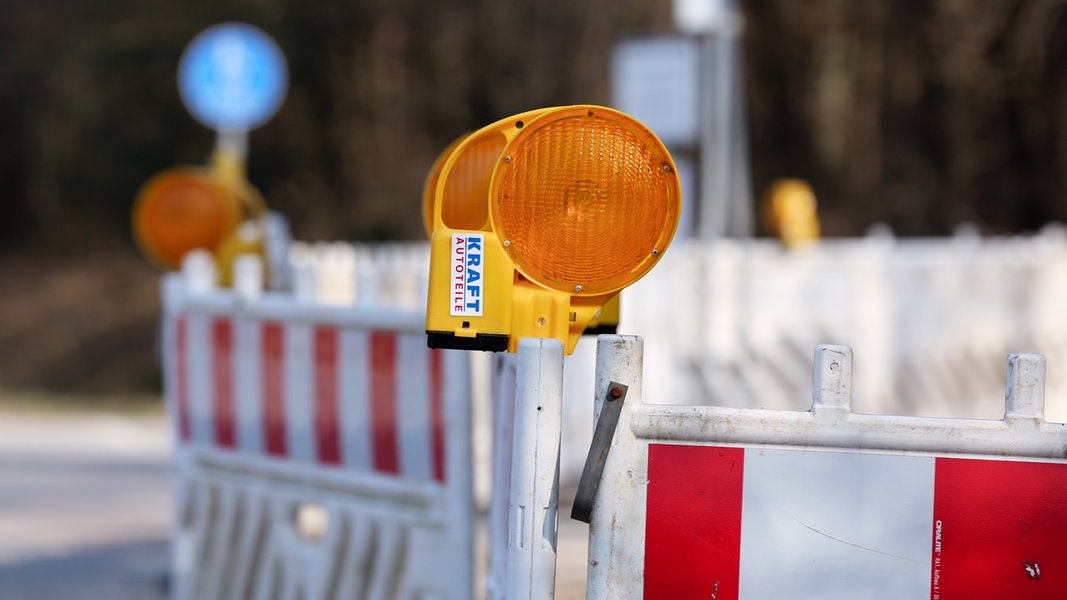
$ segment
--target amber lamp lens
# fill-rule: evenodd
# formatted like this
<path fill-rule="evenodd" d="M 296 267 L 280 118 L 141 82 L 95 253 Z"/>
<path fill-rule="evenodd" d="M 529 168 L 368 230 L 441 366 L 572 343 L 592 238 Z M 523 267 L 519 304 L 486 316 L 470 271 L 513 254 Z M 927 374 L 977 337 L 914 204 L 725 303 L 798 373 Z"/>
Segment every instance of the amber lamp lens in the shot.
<path fill-rule="evenodd" d="M 499 161 L 490 196 L 490 212 L 494 230 L 522 275 L 547 287 L 581 295 L 595 295 L 619 290 L 638 279 L 653 266 L 674 235 L 680 212 L 680 185 L 672 160 L 658 138 L 637 121 L 623 113 L 600 107 L 566 107 L 549 113 L 531 123 L 512 141 Z"/>

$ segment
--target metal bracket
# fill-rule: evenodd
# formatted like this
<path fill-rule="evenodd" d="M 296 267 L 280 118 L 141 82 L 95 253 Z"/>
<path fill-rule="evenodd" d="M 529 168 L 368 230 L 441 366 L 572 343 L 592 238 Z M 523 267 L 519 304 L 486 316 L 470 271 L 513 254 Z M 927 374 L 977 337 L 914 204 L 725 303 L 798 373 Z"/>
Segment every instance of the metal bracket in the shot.
<path fill-rule="evenodd" d="M 628 387 L 613 381 L 608 384 L 607 394 L 596 425 L 589 450 L 572 507 L 571 518 L 590 524 L 592 511 L 606 461 L 618 423 Z"/>

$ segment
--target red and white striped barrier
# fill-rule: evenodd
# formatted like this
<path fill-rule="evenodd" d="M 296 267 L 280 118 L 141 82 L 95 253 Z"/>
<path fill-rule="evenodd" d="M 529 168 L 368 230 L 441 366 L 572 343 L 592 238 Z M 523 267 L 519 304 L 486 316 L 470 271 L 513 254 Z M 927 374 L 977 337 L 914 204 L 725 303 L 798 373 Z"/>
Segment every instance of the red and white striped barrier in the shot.
<path fill-rule="evenodd" d="M 644 593 L 649 598 L 715 597 L 720 598 L 774 598 L 782 589 L 799 598 L 844 598 L 871 597 L 900 598 L 1059 598 L 1067 588 L 1067 550 L 1062 547 L 1067 528 L 1067 465 L 1055 463 L 798 449 L 655 444 L 649 444 Z"/>
<path fill-rule="evenodd" d="M 1067 425 L 1044 420 L 1044 359 L 1037 354 L 1010 356 L 1005 417 L 998 421 L 857 414 L 851 411 L 851 350 L 842 346 L 821 346 L 816 352 L 813 408 L 807 412 L 643 404 L 640 396 L 640 339 L 604 335 L 598 365 L 598 399 L 610 380 L 630 386 L 592 513 L 588 598 L 712 598 L 716 599 L 789 598 L 1061 598 L 1067 588 L 1067 455 Z"/>
<path fill-rule="evenodd" d="M 213 290 L 188 276 L 168 276 L 164 283 L 164 350 L 166 395 L 174 426 L 178 505 L 173 598 L 351 598 L 472 598 L 474 506 L 472 499 L 470 381 L 469 354 L 427 349 L 422 311 L 301 302 L 292 294 Z"/>
<path fill-rule="evenodd" d="M 424 334 L 386 330 L 363 330 L 335 324 L 308 324 L 247 318 L 239 315 L 183 313 L 171 317 L 173 347 L 171 357 L 178 440 L 191 446 L 388 476 L 440 482 L 445 481 L 444 378 L 443 353 L 427 349 Z"/>

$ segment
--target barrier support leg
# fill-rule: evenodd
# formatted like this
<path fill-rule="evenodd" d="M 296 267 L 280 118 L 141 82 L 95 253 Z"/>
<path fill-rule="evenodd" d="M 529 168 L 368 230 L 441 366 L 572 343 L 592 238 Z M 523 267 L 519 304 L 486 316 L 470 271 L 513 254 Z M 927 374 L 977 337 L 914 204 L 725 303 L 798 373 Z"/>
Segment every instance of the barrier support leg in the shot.
<path fill-rule="evenodd" d="M 544 600 L 554 598 L 557 541 L 557 527 L 559 472 L 559 456 L 562 414 L 563 368 L 563 346 L 560 340 L 528 338 L 519 342 L 517 359 L 514 438 L 512 457 L 512 473 L 509 512 L 509 527 L 506 584 L 508 600 Z"/>
<path fill-rule="evenodd" d="M 627 600 L 641 597 L 643 578 L 634 576 L 644 570 L 644 527 L 634 524 L 643 523 L 647 497 L 647 467 L 639 457 L 642 450 L 636 442 L 630 423 L 631 410 L 640 405 L 642 396 L 643 342 L 639 336 L 601 335 L 597 341 L 595 385 L 595 420 L 599 419 L 604 400 L 612 382 L 627 386 L 626 398 L 611 447 L 606 457 L 604 471 L 592 508 L 589 537 L 587 595 L 588 600 Z M 630 469 L 619 465 L 640 465 Z"/>
<path fill-rule="evenodd" d="M 512 457 L 515 419 L 516 373 L 515 353 L 497 353 L 492 356 L 493 379 L 491 396 L 492 404 L 492 486 L 488 512 L 488 537 L 489 565 L 486 581 L 487 600 L 506 600 L 508 545 L 509 506 L 511 498 Z"/>

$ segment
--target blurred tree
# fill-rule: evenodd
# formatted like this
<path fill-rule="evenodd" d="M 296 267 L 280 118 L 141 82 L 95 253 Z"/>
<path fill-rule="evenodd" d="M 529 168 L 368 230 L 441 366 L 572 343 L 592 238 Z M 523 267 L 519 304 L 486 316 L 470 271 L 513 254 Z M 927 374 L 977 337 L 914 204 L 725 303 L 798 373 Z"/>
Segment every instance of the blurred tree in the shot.
<path fill-rule="evenodd" d="M 0 204 L 0 246 L 62 250 L 94 243 L 128 242 L 128 211 L 139 186 L 155 172 L 177 163 L 203 163 L 213 144 L 212 135 L 184 112 L 176 88 L 176 68 L 183 48 L 199 31 L 215 23 L 233 20 L 256 24 L 277 39 L 290 62 L 291 92 L 277 117 L 251 135 L 249 175 L 273 206 L 287 213 L 300 237 L 377 239 L 421 236 L 419 201 L 424 174 L 439 151 L 457 135 L 512 113 L 536 106 L 577 102 L 606 102 L 607 63 L 613 41 L 630 32 L 665 32 L 670 24 L 670 0 L 500 3 L 483 0 L 353 0 L 308 3 L 295 0 L 232 0 L 192 3 L 43 0 L 33 3 L 7 2 L 0 28 L 0 185 L 6 201 Z"/>
<path fill-rule="evenodd" d="M 129 244 L 127 218 L 136 190 L 152 173 L 177 163 L 202 163 L 213 146 L 212 134 L 185 113 L 176 91 L 175 72 L 181 51 L 197 32 L 214 23 L 235 19 L 262 27 L 279 41 L 291 65 L 291 91 L 278 116 L 251 135 L 250 175 L 272 206 L 289 215 L 297 235 L 306 239 L 419 237 L 418 198 L 425 172 L 438 152 L 457 135 L 512 113 L 538 106 L 579 102 L 607 103 L 608 61 L 613 44 L 626 35 L 671 33 L 671 0 L 545 0 L 505 3 L 486 0 L 333 0 L 310 3 L 287 0 L 164 1 L 54 0 L 20 3 L 8 0 L 0 28 L 0 249 L 27 248 L 62 250 L 92 242 Z M 932 0 L 926 3 L 754 0 L 744 2 L 747 93 L 755 190 L 780 177 L 799 176 L 815 184 L 827 235 L 859 234 L 872 223 L 883 220 L 905 235 L 944 234 L 961 221 L 974 221 L 990 232 L 1022 231 L 1067 218 L 1067 205 L 1058 200 L 1067 178 L 1067 124 L 1059 109 L 1067 98 L 1067 38 L 1062 1 L 1016 0 L 988 5 L 977 0 Z"/>
<path fill-rule="evenodd" d="M 147 352 L 155 334 L 159 295 L 150 267 L 136 256 L 127 224 L 137 190 L 152 174 L 175 164 L 204 164 L 214 144 L 213 135 L 185 112 L 177 92 L 176 71 L 181 52 L 197 33 L 216 23 L 239 20 L 261 27 L 279 41 L 289 61 L 291 82 L 287 100 L 275 118 L 250 135 L 249 175 L 272 206 L 287 215 L 301 240 L 422 238 L 419 204 L 423 179 L 436 154 L 458 135 L 511 114 L 539 106 L 584 102 L 607 103 L 611 47 L 624 36 L 671 34 L 671 0 L 315 0 L 144 0 L 134 3 L 111 0 L 0 0 L 0 334 L 0 386 L 108 391 L 143 386 L 158 373 Z M 915 3 L 880 0 L 742 0 L 753 189 L 759 194 L 774 179 L 797 176 L 813 183 L 826 235 L 859 235 L 874 222 L 887 222 L 901 235 L 939 235 L 968 220 L 990 233 L 1022 232 L 1067 219 L 1067 65 L 1067 22 L 1063 0 L 931 0 Z M 110 251 L 103 259 L 92 256 L 94 247 Z"/>
<path fill-rule="evenodd" d="M 1064 109 L 1067 91 L 1067 26 L 1063 2 L 1056 0 L 1018 0 L 990 4 L 973 0 L 933 0 L 924 3 L 772 0 L 746 3 L 746 44 L 755 189 L 780 176 L 800 176 L 814 182 L 828 234 L 859 234 L 873 222 L 886 222 L 903 235 L 944 235 L 962 221 L 974 222 L 990 234 L 1035 230 L 1051 220 L 1067 221 L 1067 205 L 1059 200 L 1067 183 L 1067 121 Z"/>

